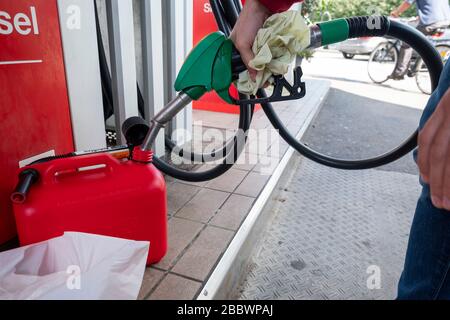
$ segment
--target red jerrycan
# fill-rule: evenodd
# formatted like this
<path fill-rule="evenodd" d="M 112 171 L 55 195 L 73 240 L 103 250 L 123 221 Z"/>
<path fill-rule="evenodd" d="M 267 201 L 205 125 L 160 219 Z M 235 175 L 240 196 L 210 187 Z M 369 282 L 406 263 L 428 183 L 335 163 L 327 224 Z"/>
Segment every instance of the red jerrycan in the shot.
<path fill-rule="evenodd" d="M 159 262 L 167 252 L 167 221 L 166 188 L 163 176 L 152 164 L 139 163 L 130 160 L 120 161 L 106 153 L 101 153 L 54 160 L 28 167 L 38 171 L 40 178 L 31 188 L 27 197 L 21 204 L 16 201 L 13 205 L 19 238 L 21 245 L 28 245 L 60 236 L 65 232 L 81 232 L 141 241 L 150 241 L 150 248 L 147 263 L 152 264 Z"/>

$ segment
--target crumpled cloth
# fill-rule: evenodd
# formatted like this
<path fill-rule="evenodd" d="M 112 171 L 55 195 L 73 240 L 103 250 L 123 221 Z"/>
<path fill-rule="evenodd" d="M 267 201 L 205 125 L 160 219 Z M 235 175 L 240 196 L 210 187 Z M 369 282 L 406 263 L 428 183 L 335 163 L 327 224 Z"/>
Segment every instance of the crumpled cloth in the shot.
<path fill-rule="evenodd" d="M 251 79 L 248 71 L 242 72 L 236 84 L 239 92 L 250 95 L 255 95 L 258 89 L 264 87 L 267 82 L 273 83 L 273 75 L 283 75 L 287 73 L 295 57 L 310 45 L 310 32 L 305 20 L 299 11 L 287 11 L 282 13 L 276 14 L 267 19 L 262 29 L 259 30 L 252 49 L 256 57 L 249 62 L 249 66 L 258 71 L 256 79 L 256 82 Z"/>

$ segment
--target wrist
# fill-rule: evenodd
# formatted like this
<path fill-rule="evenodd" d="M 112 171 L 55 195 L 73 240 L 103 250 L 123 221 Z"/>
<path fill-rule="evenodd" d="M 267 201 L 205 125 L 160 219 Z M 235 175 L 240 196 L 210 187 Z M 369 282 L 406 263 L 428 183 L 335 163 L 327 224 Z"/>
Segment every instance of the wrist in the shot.
<path fill-rule="evenodd" d="M 251 9 L 251 12 L 269 17 L 271 13 L 271 10 L 264 4 L 259 0 L 247 0 L 246 5 L 247 6 Z"/>

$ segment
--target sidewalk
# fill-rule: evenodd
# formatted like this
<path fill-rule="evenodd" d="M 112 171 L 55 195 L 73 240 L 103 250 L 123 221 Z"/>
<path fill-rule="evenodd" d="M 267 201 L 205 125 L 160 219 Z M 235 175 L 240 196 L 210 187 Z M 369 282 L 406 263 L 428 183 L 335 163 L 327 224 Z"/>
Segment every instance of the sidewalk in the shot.
<path fill-rule="evenodd" d="M 267 205 L 266 228 L 259 230 L 247 263 L 241 274 L 247 274 L 228 291 L 228 298 L 251 299 L 336 299 L 340 300 L 359 299 L 391 300 L 396 297 L 399 278 L 403 267 L 409 233 L 420 190 L 418 169 L 411 153 L 397 161 L 377 169 L 360 171 L 345 171 L 327 168 L 296 155 L 291 162 L 290 175 L 277 185 L 278 193 Z M 367 159 L 384 153 L 396 147 L 416 130 L 427 96 L 407 91 L 400 87 L 408 84 L 393 82 L 380 87 L 366 81 L 366 57 L 357 57 L 351 61 L 343 59 L 340 53 L 317 52 L 314 59 L 304 65 L 305 75 L 331 79 L 331 89 L 319 113 L 303 136 L 302 141 L 315 150 L 339 159 Z"/>
<path fill-rule="evenodd" d="M 288 149 L 286 143 L 280 141 L 278 155 L 273 156 L 273 143 L 265 150 L 255 150 L 250 147 L 257 142 L 250 140 L 243 156 L 246 160 L 258 153 L 260 163 L 250 164 L 245 161 L 237 165 L 222 177 L 206 183 L 187 183 L 167 178 L 169 217 L 169 251 L 166 257 L 158 264 L 147 269 L 145 275 L 139 299 L 195 299 L 199 294 L 250 211 L 270 178 L 270 173 L 264 172 L 261 162 L 266 163 L 268 156 L 272 154 L 271 159 L 277 164 Z M 299 132 L 308 117 L 317 112 L 322 101 L 329 89 L 329 82 L 320 80 L 307 80 L 307 96 L 299 101 L 274 105 L 280 117 L 293 133 Z M 201 120 L 206 127 L 224 129 L 237 129 L 238 116 L 228 115 L 194 110 L 194 121 Z M 258 130 L 270 129 L 270 123 L 261 110 L 256 113 L 251 127 Z"/>
<path fill-rule="evenodd" d="M 343 171 L 327 168 L 297 156 L 297 166 L 291 179 L 278 187 L 283 190 L 276 201 L 272 201 L 273 218 L 264 232 L 260 234 L 261 244 L 253 250 L 253 254 L 248 264 L 248 274 L 235 293 L 234 298 L 246 300 L 265 300 L 269 299 L 298 300 L 391 300 L 396 298 L 397 286 L 402 271 L 410 227 L 420 190 L 417 176 L 412 174 L 377 170 L 355 171 Z M 375 270 L 379 271 L 381 287 L 377 289 L 368 287 L 368 280 Z"/>

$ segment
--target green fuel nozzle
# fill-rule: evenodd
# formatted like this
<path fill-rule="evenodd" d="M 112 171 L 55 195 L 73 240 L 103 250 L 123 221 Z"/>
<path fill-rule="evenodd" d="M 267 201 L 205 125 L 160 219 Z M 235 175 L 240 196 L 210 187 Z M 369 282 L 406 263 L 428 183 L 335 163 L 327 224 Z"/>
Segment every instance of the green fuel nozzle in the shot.
<path fill-rule="evenodd" d="M 175 85 L 176 92 L 183 92 L 194 100 L 200 99 L 205 93 L 214 91 L 226 102 L 232 104 L 233 100 L 228 93 L 233 80 L 232 61 L 233 43 L 222 32 L 215 32 L 206 37 L 191 51 L 179 73 Z"/>

